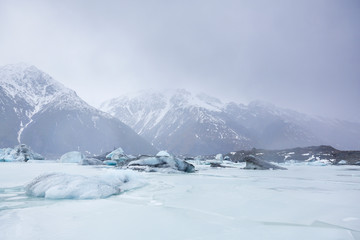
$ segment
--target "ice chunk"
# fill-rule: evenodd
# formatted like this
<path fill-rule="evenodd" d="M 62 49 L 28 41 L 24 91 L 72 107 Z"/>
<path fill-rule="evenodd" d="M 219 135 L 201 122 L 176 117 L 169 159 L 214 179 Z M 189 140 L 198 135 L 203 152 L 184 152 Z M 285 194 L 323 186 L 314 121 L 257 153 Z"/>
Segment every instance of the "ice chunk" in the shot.
<path fill-rule="evenodd" d="M 159 151 L 156 155 L 156 157 L 171 157 L 171 156 L 167 151 L 161 150 L 163 151 Z"/>
<path fill-rule="evenodd" d="M 106 155 L 106 159 L 108 160 L 115 161 L 117 162 L 113 165 L 121 165 L 125 164 L 126 160 L 130 159 L 128 158 L 130 157 L 126 155 L 121 147 L 119 147 L 110 153 Z"/>
<path fill-rule="evenodd" d="M 80 165 L 102 165 L 103 163 L 102 161 L 94 158 L 84 158 L 86 159 L 82 159 L 80 162 Z"/>
<path fill-rule="evenodd" d="M 106 155 L 106 159 L 107 159 L 115 160 L 125 155 L 123 149 L 120 147 L 118 148 Z"/>
<path fill-rule="evenodd" d="M 153 167 L 156 167 L 165 164 L 165 160 L 164 162 L 162 159 L 155 157 L 147 157 L 142 159 L 131 161 L 129 164 L 129 166 L 134 166 L 138 165 L 140 166 L 145 165 Z"/>
<path fill-rule="evenodd" d="M 346 165 L 347 163 L 347 161 L 345 160 L 341 160 L 336 164 L 341 165 Z"/>
<path fill-rule="evenodd" d="M 65 154 L 61 156 L 59 161 L 62 163 L 81 163 L 82 161 L 85 157 L 83 154 L 77 151 L 73 151 L 71 152 L 65 153 Z"/>
<path fill-rule="evenodd" d="M 221 161 L 223 160 L 223 155 L 221 154 L 217 154 L 215 157 L 216 160 Z"/>
<path fill-rule="evenodd" d="M 13 148 L 8 148 L 0 149 L 0 161 L 10 162 L 19 161 L 25 161 L 25 162 L 29 160 L 44 160 L 43 156 L 37 153 L 32 151 L 31 148 L 24 144 L 21 144 L 16 146 L 12 149 Z"/>
<path fill-rule="evenodd" d="M 117 162 L 113 160 L 105 160 L 103 163 L 106 165 L 112 166 L 116 166 L 117 164 Z"/>
<path fill-rule="evenodd" d="M 161 151 L 154 157 L 145 156 L 139 159 L 131 161 L 128 165 L 131 169 L 137 166 L 145 166 L 153 168 L 152 170 L 156 171 L 155 170 L 154 168 L 169 168 L 180 171 L 189 172 L 194 172 L 195 170 L 194 165 L 190 164 L 183 160 L 177 158 L 171 155 L 165 151 Z"/>
<path fill-rule="evenodd" d="M 134 179 L 133 175 L 125 171 L 122 171 L 117 173 L 110 173 L 94 177 L 89 177 L 78 175 L 73 175 L 62 173 L 50 173 L 39 176 L 30 182 L 26 187 L 26 195 L 34 197 L 41 197 L 51 199 L 93 199 L 104 198 L 121 193 L 121 187 Z"/>
<path fill-rule="evenodd" d="M 244 161 L 246 162 L 246 165 L 244 169 L 264 170 L 269 169 L 273 169 L 273 170 L 277 169 L 286 170 L 286 168 L 281 167 L 263 160 L 261 160 L 257 158 L 252 155 L 249 155 L 244 157 Z"/>
<path fill-rule="evenodd" d="M 13 149 L 11 148 L 2 148 L 4 149 L 0 149 L 0 161 L 4 162 L 4 161 L 8 162 L 6 161 L 15 161 L 14 155 L 12 153 Z"/>

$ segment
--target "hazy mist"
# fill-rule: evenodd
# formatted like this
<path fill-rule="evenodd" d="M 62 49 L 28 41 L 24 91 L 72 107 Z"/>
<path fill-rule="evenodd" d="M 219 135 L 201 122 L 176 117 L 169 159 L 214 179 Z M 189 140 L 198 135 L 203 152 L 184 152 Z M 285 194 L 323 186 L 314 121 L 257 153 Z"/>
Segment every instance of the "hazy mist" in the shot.
<path fill-rule="evenodd" d="M 313 1 L 128 1 L 32 1 L 0 0 L 0 65 L 21 62 L 30 63 L 47 72 L 57 80 L 76 91 L 85 100 L 94 105 L 125 93 L 144 89 L 185 88 L 191 91 L 203 91 L 227 101 L 247 102 L 257 99 L 268 101 L 280 106 L 294 109 L 302 112 L 356 121 L 360 121 L 360 1 L 317 0 Z"/>

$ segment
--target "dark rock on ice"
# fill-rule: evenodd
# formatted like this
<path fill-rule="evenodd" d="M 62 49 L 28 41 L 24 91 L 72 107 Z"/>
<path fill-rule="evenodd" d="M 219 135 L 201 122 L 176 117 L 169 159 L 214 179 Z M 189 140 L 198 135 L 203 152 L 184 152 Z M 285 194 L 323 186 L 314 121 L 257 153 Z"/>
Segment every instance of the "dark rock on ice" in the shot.
<path fill-rule="evenodd" d="M 360 151 L 345 151 L 336 149 L 330 146 L 324 145 L 319 146 L 301 147 L 279 150 L 272 150 L 260 149 L 254 148 L 250 150 L 243 150 L 229 153 L 224 157 L 228 156 L 232 158 L 230 159 L 235 162 L 242 161 L 244 157 L 248 155 L 252 155 L 257 157 L 261 159 L 265 159 L 268 161 L 282 163 L 290 161 L 305 162 L 329 162 L 329 164 L 340 165 L 343 163 L 342 160 L 346 161 L 346 165 L 356 165 L 360 160 Z"/>
<path fill-rule="evenodd" d="M 281 167 L 263 160 L 261 160 L 251 155 L 247 155 L 249 156 L 245 156 L 243 160 L 246 162 L 246 165 L 244 169 L 264 170 L 272 169 L 275 170 L 279 169 L 280 170 L 286 170 L 286 168 Z"/>

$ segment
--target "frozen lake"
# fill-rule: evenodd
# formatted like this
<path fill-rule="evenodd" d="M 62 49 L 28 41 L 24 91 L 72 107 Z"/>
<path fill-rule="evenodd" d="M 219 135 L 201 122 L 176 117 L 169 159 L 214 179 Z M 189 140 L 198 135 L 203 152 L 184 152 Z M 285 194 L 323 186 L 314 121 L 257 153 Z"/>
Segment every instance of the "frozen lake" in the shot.
<path fill-rule="evenodd" d="M 242 170 L 238 164 L 233 168 L 212 169 L 203 165 L 195 166 L 200 171 L 190 174 L 142 173 L 130 172 L 131 180 L 128 185 L 120 186 L 122 193 L 101 199 L 77 200 L 72 199 L 58 200 L 30 197 L 25 194 L 25 185 L 41 174 L 54 172 L 84 176 L 89 180 L 123 172 L 124 170 L 103 167 L 81 166 L 74 164 L 44 163 L 0 163 L 0 239 L 107 239 L 268 239 L 302 239 L 360 239 L 360 167 L 350 166 L 286 166 L 289 170 L 267 171 Z M 63 185 L 56 190 L 61 191 Z"/>

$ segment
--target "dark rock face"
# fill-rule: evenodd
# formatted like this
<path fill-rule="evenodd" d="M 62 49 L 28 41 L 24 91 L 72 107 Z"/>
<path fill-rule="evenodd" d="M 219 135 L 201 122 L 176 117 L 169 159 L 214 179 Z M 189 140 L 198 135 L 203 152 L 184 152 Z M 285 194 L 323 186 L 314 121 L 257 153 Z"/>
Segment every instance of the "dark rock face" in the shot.
<path fill-rule="evenodd" d="M 339 164 L 339 162 L 343 160 L 346 161 L 347 164 L 354 165 L 360 165 L 360 151 L 335 151 L 332 155 L 334 158 L 335 159 L 333 163 L 335 164 Z"/>
<path fill-rule="evenodd" d="M 308 147 L 287 149 L 281 150 L 270 150 L 260 149 L 244 150 L 226 154 L 226 156 L 230 157 L 232 161 L 243 161 L 243 158 L 248 155 L 252 155 L 258 158 L 263 160 L 282 163 L 290 160 L 301 161 L 329 160 L 333 164 L 337 164 L 342 160 L 346 161 L 346 164 L 355 165 L 360 161 L 360 151 L 344 151 L 338 150 L 330 146 L 320 145 L 322 146 L 314 146 Z"/>
<path fill-rule="evenodd" d="M 287 170 L 287 169 L 276 165 L 263 160 L 261 160 L 251 155 L 249 155 L 243 158 L 243 159 L 246 163 L 246 165 L 244 169 L 263 170 L 270 170 L 268 169 L 277 170 Z"/>

